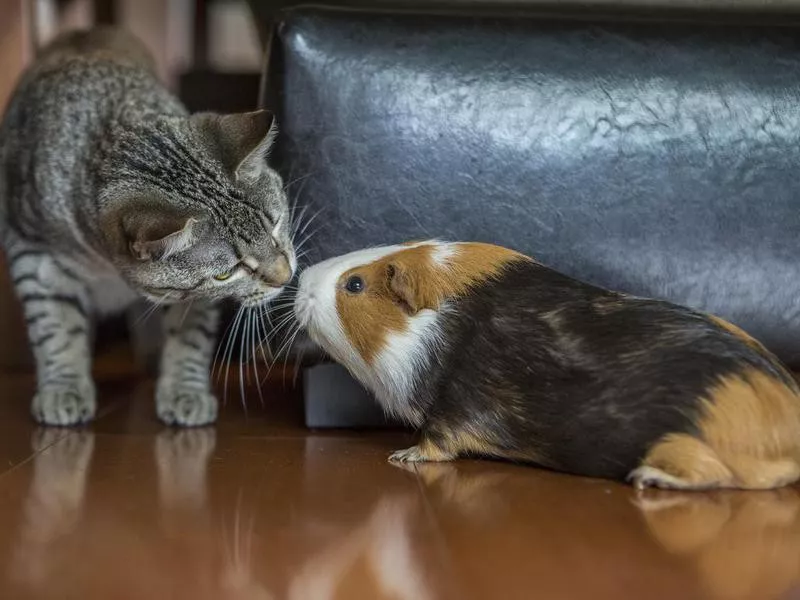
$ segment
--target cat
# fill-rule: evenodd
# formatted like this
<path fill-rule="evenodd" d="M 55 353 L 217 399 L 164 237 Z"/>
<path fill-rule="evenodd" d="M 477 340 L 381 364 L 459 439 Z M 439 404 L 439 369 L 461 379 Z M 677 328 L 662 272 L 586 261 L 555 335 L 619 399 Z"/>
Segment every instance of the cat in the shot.
<path fill-rule="evenodd" d="M 212 392 L 209 371 L 219 317 L 217 301 L 230 298 L 253 308 L 277 296 L 297 271 L 289 208 L 281 176 L 267 165 L 266 157 L 277 132 L 273 117 L 266 111 L 221 115 L 210 113 L 190 114 L 157 78 L 151 56 L 136 38 L 120 29 L 100 28 L 64 34 L 45 47 L 19 81 L 0 126 L 0 233 L 14 286 L 23 307 L 37 372 L 37 389 L 32 402 L 32 416 L 41 424 L 67 426 L 90 421 L 96 413 L 95 387 L 91 375 L 92 323 L 95 318 L 123 310 L 140 296 L 166 305 L 166 334 L 156 389 L 156 413 L 168 425 L 199 426 L 215 422 L 218 403 Z"/>

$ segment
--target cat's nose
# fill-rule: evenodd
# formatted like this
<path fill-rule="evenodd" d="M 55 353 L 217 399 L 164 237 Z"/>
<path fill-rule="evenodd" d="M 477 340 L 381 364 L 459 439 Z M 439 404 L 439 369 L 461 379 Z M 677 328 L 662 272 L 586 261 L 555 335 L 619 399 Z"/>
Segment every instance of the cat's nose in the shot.
<path fill-rule="evenodd" d="M 286 257 L 281 256 L 270 262 L 271 263 L 261 270 L 261 274 L 266 283 L 273 287 L 282 287 L 289 283 L 293 276 L 291 267 Z"/>

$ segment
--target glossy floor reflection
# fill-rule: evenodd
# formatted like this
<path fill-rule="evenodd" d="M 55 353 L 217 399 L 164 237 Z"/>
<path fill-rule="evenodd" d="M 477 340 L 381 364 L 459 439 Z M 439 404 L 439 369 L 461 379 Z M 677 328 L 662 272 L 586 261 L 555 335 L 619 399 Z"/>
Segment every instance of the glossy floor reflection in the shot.
<path fill-rule="evenodd" d="M 101 387 L 101 417 L 90 428 L 75 431 L 35 428 L 27 417 L 27 400 L 32 383 L 27 376 L 4 377 L 0 421 L 0 599 L 35 599 L 414 600 L 457 599 L 745 599 L 800 598 L 800 494 L 794 488 L 773 492 L 690 494 L 652 492 L 638 496 L 625 486 L 492 462 L 464 462 L 400 469 L 385 463 L 386 454 L 410 441 L 404 433 L 310 432 L 302 428 L 298 400 L 276 383 L 263 408 L 254 400 L 246 417 L 236 401 L 228 402 L 217 428 L 180 431 L 163 429 L 152 418 L 152 384 L 131 378 L 107 382 Z"/>

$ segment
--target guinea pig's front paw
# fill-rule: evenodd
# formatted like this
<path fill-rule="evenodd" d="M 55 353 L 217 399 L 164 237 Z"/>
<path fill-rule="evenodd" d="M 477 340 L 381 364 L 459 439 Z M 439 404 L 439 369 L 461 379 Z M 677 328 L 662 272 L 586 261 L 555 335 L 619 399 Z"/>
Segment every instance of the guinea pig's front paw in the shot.
<path fill-rule="evenodd" d="M 452 460 L 453 456 L 451 456 L 427 445 L 420 444 L 403 450 L 396 451 L 389 456 L 389 461 L 401 463 L 418 462 L 438 462 Z"/>
<path fill-rule="evenodd" d="M 421 454 L 418 446 L 413 446 L 409 448 L 393 452 L 389 457 L 389 461 L 402 463 L 413 462 L 421 462 L 426 460 Z"/>
<path fill-rule="evenodd" d="M 196 427 L 210 424 L 216 421 L 218 409 L 217 399 L 209 392 L 196 390 L 176 391 L 161 389 L 156 393 L 156 406 L 159 419 L 165 424 L 188 427 Z"/>

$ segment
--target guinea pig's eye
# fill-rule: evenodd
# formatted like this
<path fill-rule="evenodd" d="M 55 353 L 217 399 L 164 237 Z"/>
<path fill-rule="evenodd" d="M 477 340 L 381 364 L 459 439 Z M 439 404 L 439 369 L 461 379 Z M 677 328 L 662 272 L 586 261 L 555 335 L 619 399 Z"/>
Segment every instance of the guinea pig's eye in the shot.
<path fill-rule="evenodd" d="M 232 276 L 232 272 L 227 272 L 225 273 L 221 273 L 213 276 L 214 279 L 218 281 L 224 281 L 228 279 Z"/>
<path fill-rule="evenodd" d="M 349 277 L 345 285 L 345 289 L 349 292 L 355 294 L 361 293 L 364 290 L 365 286 L 363 279 L 359 275 L 354 275 Z"/>

